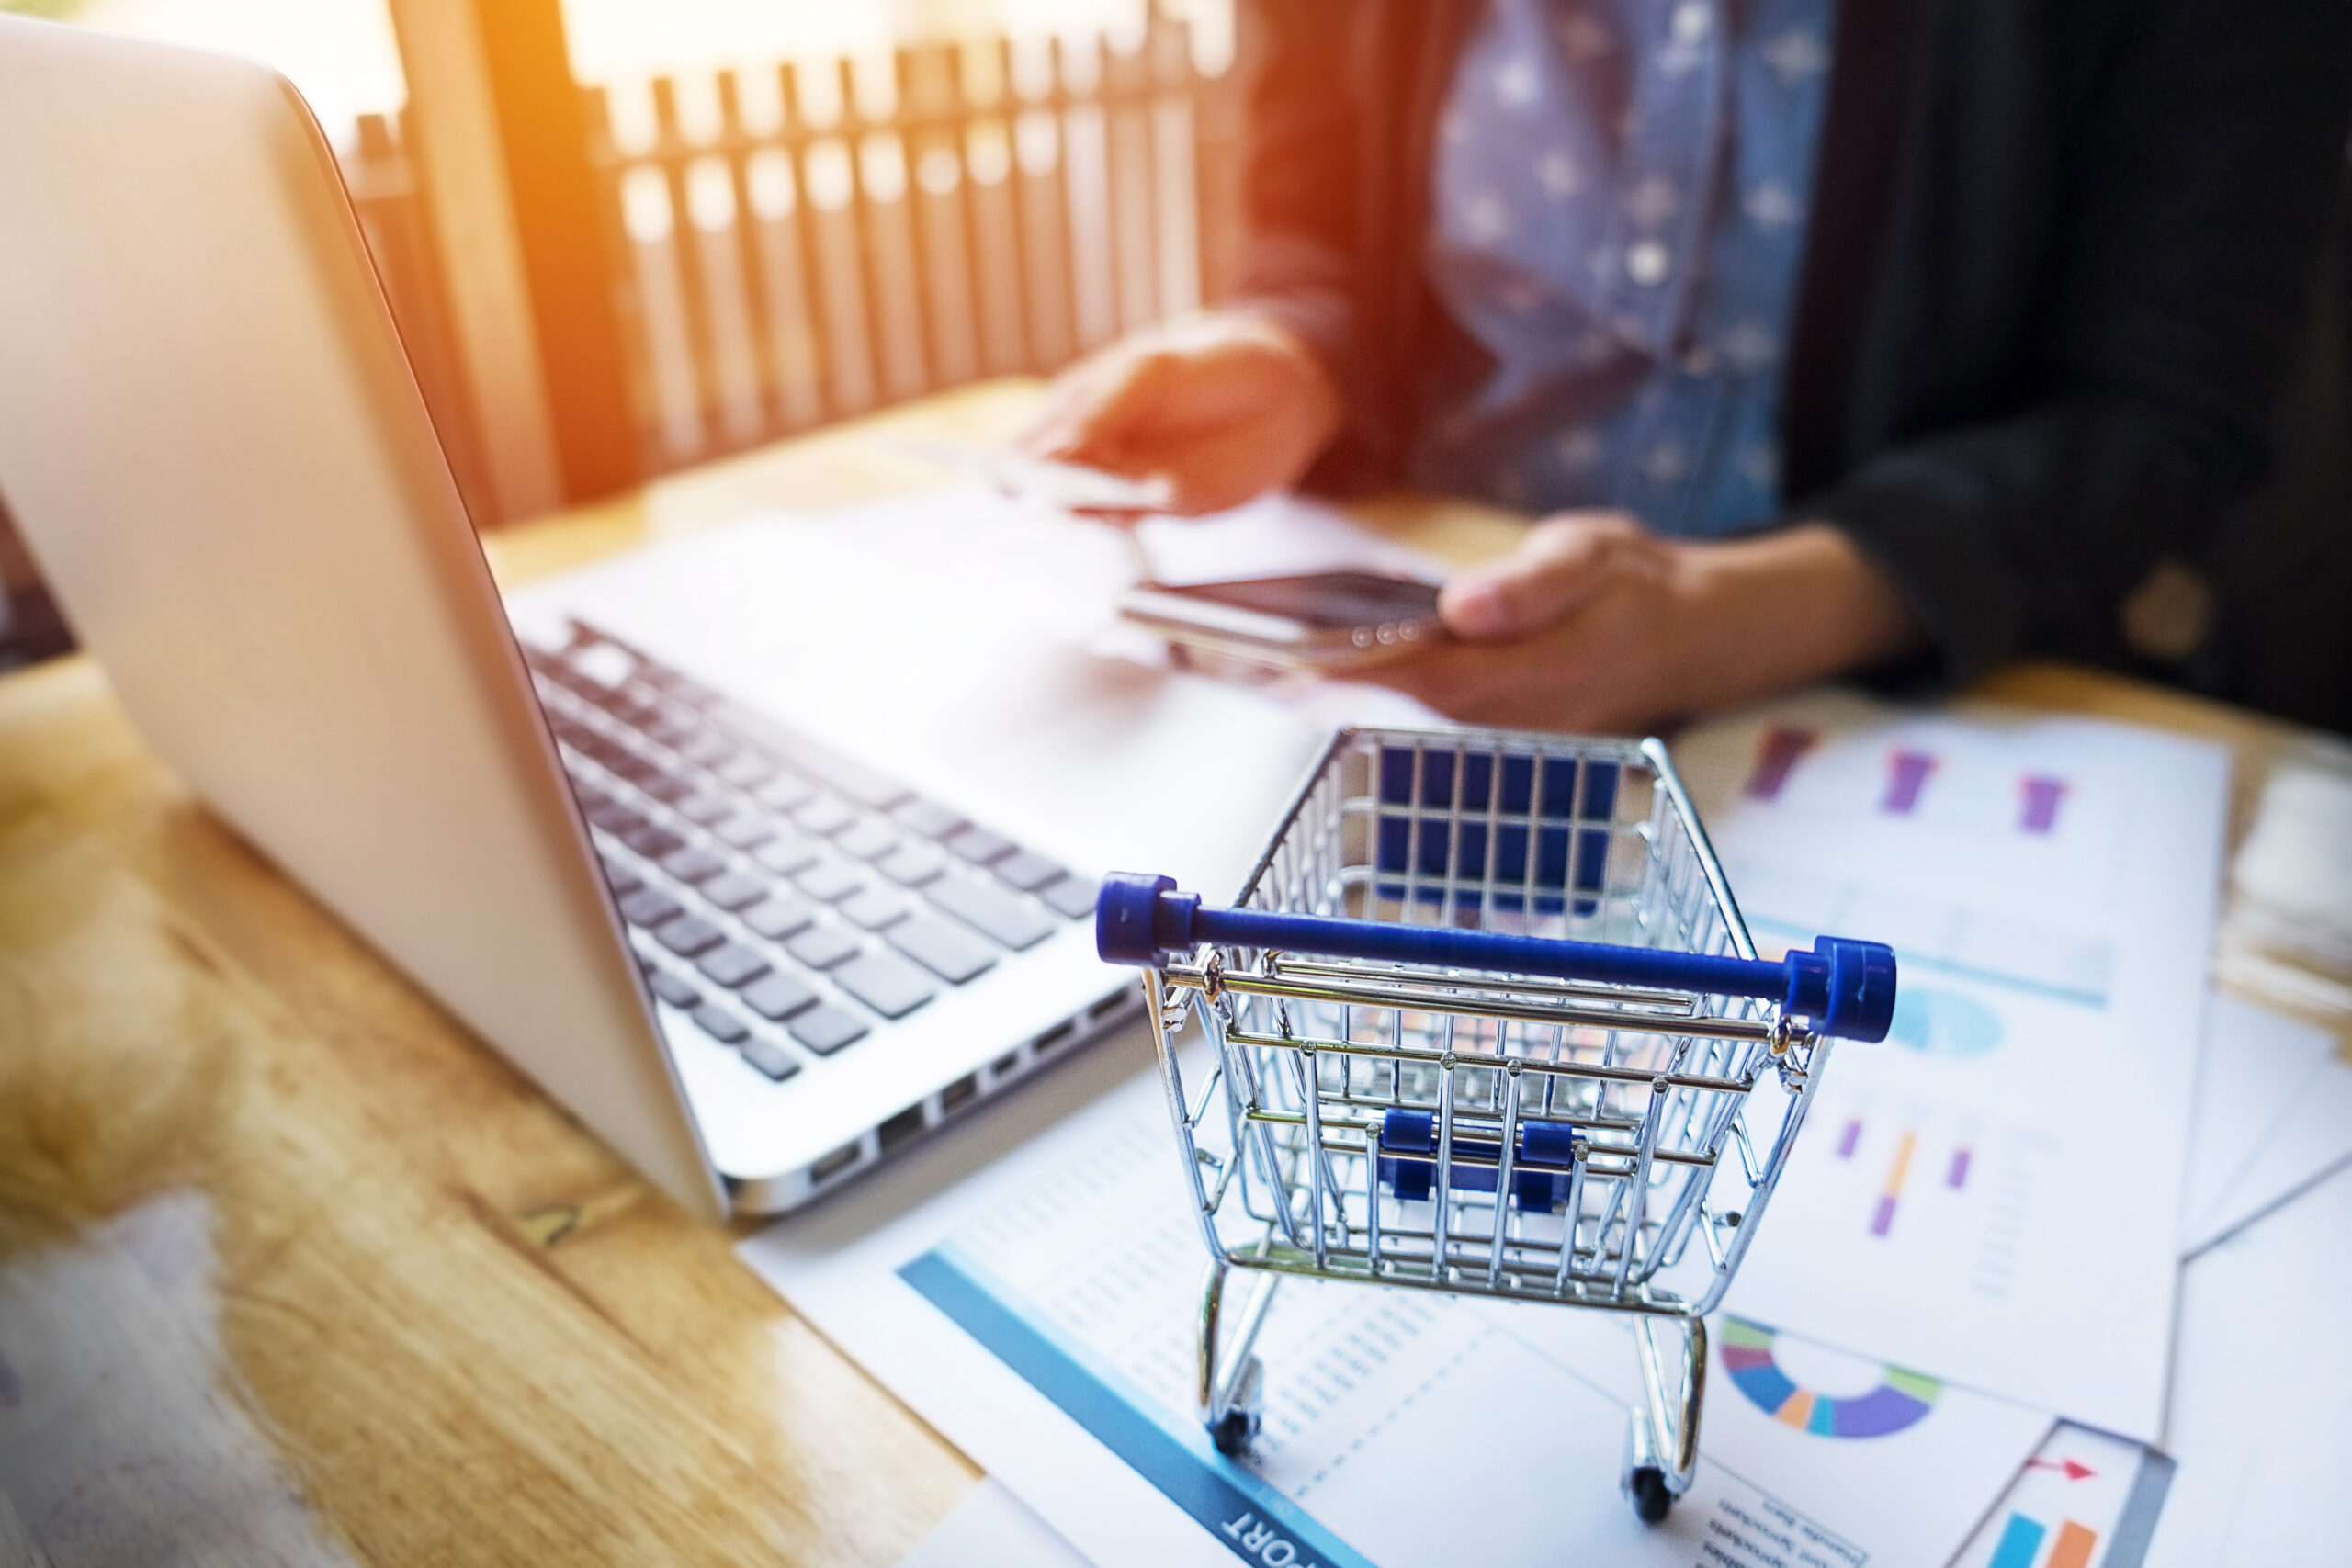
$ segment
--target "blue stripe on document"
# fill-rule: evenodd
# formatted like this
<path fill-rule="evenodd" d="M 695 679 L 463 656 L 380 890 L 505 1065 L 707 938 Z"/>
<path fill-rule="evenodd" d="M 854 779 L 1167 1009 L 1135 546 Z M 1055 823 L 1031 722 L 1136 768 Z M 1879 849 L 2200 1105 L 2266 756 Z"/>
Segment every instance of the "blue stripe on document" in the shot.
<path fill-rule="evenodd" d="M 953 1247 L 926 1252 L 897 1270 L 901 1279 L 1054 1404 L 1242 1560 L 1270 1568 L 1374 1568 L 1369 1562 L 1261 1478 L 1217 1453 L 1199 1426 L 1172 1419 L 1084 1349 L 1059 1341 L 1021 1307 L 1018 1295 Z"/>

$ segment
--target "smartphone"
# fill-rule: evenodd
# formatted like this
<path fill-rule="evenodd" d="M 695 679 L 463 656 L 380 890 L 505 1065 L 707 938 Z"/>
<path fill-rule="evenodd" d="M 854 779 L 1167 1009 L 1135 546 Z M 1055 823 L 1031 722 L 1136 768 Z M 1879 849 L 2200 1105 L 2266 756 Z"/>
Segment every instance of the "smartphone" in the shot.
<path fill-rule="evenodd" d="M 1362 570 L 1340 571 L 1179 585 L 1147 583 L 1126 592 L 1118 604 L 1122 615 L 1186 647 L 1279 667 L 1334 671 L 1373 664 L 1445 638 L 1437 610 L 1438 585 Z"/>

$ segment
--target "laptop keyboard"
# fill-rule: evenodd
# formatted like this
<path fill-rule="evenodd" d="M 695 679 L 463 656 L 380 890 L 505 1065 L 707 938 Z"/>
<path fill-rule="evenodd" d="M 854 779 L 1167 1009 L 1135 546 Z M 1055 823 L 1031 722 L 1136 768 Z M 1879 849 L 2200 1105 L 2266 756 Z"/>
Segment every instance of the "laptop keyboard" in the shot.
<path fill-rule="evenodd" d="M 571 645 L 557 652 L 526 648 L 524 655 L 651 991 L 772 1080 L 788 1079 L 809 1060 L 849 1049 L 1094 910 L 1095 881 L 747 710 L 609 637 L 575 624 Z"/>

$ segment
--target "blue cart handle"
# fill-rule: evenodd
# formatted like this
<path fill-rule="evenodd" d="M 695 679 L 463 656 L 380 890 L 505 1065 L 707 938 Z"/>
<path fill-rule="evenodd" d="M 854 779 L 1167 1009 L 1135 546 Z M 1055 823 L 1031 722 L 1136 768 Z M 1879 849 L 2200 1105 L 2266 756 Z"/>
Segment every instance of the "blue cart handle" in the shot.
<path fill-rule="evenodd" d="M 1178 891 L 1173 878 L 1145 874 L 1114 873 L 1103 880 L 1095 912 L 1098 953 L 1108 963 L 1158 968 L 1168 955 L 1189 953 L 1204 943 L 1751 998 L 1779 1002 L 1784 1017 L 1804 1019 L 1822 1034 L 1871 1043 L 1884 1040 L 1892 1021 L 1897 982 L 1895 953 L 1883 943 L 1822 936 L 1811 951 L 1791 951 L 1779 963 L 1450 928 L 1202 906 L 1200 895 Z"/>

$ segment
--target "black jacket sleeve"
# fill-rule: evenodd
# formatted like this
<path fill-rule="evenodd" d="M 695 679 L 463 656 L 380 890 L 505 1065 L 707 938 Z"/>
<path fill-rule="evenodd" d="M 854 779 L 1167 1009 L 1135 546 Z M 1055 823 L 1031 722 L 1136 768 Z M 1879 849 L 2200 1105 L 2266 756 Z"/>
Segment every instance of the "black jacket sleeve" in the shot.
<path fill-rule="evenodd" d="M 1840 525 L 1901 589 L 1928 630 L 1947 682 L 1965 682 L 2019 651 L 2047 651 L 2109 663 L 2120 660 L 2120 604 L 2162 556 L 2194 556 L 2234 501 L 2262 477 L 2282 382 L 2343 161 L 2352 85 L 2352 8 L 2339 0 L 2153 0 L 2123 11 L 2076 87 L 2081 101 L 2055 104 L 2047 154 L 2056 222 L 2014 410 L 1998 418 L 1920 423 L 1790 511 Z M 1898 274 L 1883 286 L 1899 291 L 1913 280 Z"/>

